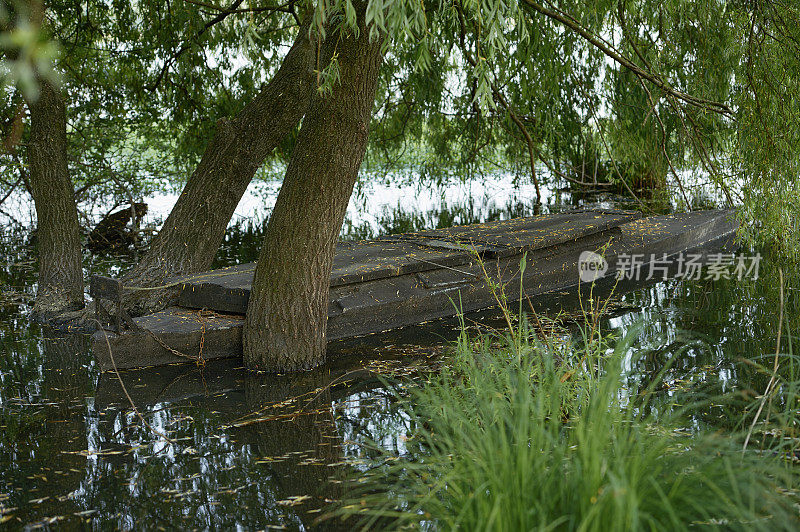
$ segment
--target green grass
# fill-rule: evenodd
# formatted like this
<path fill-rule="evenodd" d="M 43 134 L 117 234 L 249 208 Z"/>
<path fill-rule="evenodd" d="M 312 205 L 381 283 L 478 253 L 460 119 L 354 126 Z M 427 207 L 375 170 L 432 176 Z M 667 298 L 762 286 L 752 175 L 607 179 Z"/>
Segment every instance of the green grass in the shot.
<path fill-rule="evenodd" d="M 592 329 L 582 347 L 568 343 L 540 342 L 529 328 L 513 326 L 506 336 L 479 334 L 472 338 L 464 327 L 451 364 L 399 398 L 414 427 L 406 456 L 389 458 L 357 481 L 352 499 L 343 504 L 342 513 L 361 516 L 363 528 L 399 528 L 407 526 L 441 530 L 673 530 L 690 528 L 796 530 L 798 514 L 784 488 L 791 487 L 793 471 L 777 456 L 741 451 L 741 439 L 723 434 L 671 430 L 684 420 L 679 413 L 654 415 L 648 401 L 654 391 L 629 389 L 621 369 L 629 341 L 617 340 L 614 349 Z"/>

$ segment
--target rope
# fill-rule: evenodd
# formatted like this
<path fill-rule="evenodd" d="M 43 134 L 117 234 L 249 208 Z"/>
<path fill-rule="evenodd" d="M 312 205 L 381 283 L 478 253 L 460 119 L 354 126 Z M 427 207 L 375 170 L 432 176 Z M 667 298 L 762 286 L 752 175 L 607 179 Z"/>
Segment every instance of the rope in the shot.
<path fill-rule="evenodd" d="M 109 355 L 114 372 L 120 384 L 122 389 L 132 408 L 139 419 L 147 428 L 160 437 L 172 444 L 177 442 L 170 437 L 154 428 L 146 421 L 136 406 L 127 389 L 116 365 L 109 339 L 107 334 L 98 321 L 98 325 L 103 332 Z"/>
<path fill-rule="evenodd" d="M 205 367 L 206 360 L 203 356 L 207 320 L 206 318 L 219 316 L 220 315 L 207 309 L 203 309 L 195 313 L 201 326 L 201 338 L 200 338 L 198 355 L 195 356 L 184 353 L 168 345 L 151 330 L 145 329 L 159 345 L 166 350 L 176 356 L 192 360 L 197 366 L 201 368 Z"/>
<path fill-rule="evenodd" d="M 205 364 L 205 359 L 202 358 L 202 352 L 196 356 L 189 355 L 177 350 L 173 348 L 167 344 L 156 335 L 152 330 L 146 329 L 147 331 L 158 344 L 163 348 L 174 355 L 179 357 L 188 359 L 193 361 L 199 367 L 203 367 Z M 202 338 L 201 343 L 202 345 Z"/>

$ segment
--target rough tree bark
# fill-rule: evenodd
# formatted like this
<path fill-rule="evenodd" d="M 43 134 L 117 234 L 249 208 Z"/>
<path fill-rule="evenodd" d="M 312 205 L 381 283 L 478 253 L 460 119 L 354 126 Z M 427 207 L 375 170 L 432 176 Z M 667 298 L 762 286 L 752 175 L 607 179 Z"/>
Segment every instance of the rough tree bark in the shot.
<path fill-rule="evenodd" d="M 380 41 L 370 41 L 368 30 L 364 27 L 363 6 L 359 15 L 360 34 L 332 35 L 326 40 L 327 46 L 336 46 L 340 71 L 340 81 L 329 96 L 315 95 L 305 117 L 278 197 L 270 218 L 255 274 L 244 329 L 244 358 L 248 368 L 279 372 L 311 368 L 323 362 L 325 357 L 329 280 L 335 247 L 346 210 L 366 148 L 368 129 L 382 57 Z"/>
<path fill-rule="evenodd" d="M 80 235 L 77 208 L 74 200 L 73 187 L 68 172 L 65 106 L 61 94 L 49 81 L 41 80 L 38 99 L 28 102 L 31 120 L 28 150 L 30 187 L 35 204 L 38 225 L 39 269 L 38 287 L 34 309 L 34 315 L 45 319 L 65 311 L 77 310 L 84 306 L 83 277 Z"/>
<path fill-rule="evenodd" d="M 250 103 L 232 120 L 222 119 L 218 121 L 216 133 L 208 145 L 199 165 L 191 176 L 161 230 L 154 238 L 146 255 L 122 280 L 126 285 L 154 287 L 177 275 L 194 273 L 208 269 L 222 241 L 228 224 L 241 198 L 255 173 L 272 150 L 295 128 L 306 111 L 315 87 L 314 65 L 316 45 L 309 37 L 309 17 L 305 17 L 297 38 L 274 77 Z M 172 296 L 169 290 L 130 292 L 125 303 L 134 314 L 143 314 L 166 306 Z"/>

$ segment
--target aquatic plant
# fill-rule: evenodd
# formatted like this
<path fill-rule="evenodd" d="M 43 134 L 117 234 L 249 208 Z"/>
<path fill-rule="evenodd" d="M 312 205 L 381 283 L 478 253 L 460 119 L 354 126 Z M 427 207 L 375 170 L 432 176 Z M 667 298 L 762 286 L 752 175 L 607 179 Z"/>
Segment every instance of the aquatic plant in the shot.
<path fill-rule="evenodd" d="M 646 405 L 657 384 L 645 389 L 626 388 L 623 359 L 636 335 L 617 340 L 611 350 L 609 339 L 601 336 L 580 344 L 539 340 L 525 319 L 522 326 L 506 334 L 472 334 L 464 327 L 456 345 L 452 364 L 410 391 L 401 399 L 416 425 L 404 456 L 391 456 L 356 482 L 353 496 L 339 510 L 346 515 L 361 514 L 365 529 L 379 523 L 390 528 L 411 525 L 429 529 L 501 530 L 564 529 L 590 530 L 681 529 L 702 525 L 716 525 L 732 529 L 788 529 L 798 526 L 788 493 L 792 473 L 773 455 L 743 454 L 737 439 L 718 434 L 678 430 L 684 410 L 656 417 Z"/>

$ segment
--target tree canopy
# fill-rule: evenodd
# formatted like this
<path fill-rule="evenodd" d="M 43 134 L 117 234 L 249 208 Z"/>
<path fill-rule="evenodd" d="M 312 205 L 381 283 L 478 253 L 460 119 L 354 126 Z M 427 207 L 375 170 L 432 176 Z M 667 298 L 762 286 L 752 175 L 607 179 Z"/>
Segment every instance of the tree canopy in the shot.
<path fill-rule="evenodd" d="M 745 218 L 765 221 L 761 239 L 780 245 L 793 239 L 792 218 L 797 197 L 799 9 L 793 2 L 584 1 L 540 2 L 531 0 L 482 2 L 468 0 L 428 2 L 372 0 L 365 13 L 371 33 L 386 32 L 386 58 L 374 114 L 368 160 L 373 166 L 412 165 L 424 176 L 473 171 L 489 161 L 529 174 L 531 151 L 536 165 L 547 162 L 555 173 L 583 182 L 591 174 L 637 187 L 670 179 L 681 202 L 691 202 L 682 182 L 692 174 L 714 181 L 734 203 L 743 203 Z M 12 124 L 22 92 L 32 88 L 31 63 L 42 71 L 51 57 L 68 102 L 71 175 L 80 193 L 87 194 L 143 194 L 162 178 L 179 183 L 196 163 L 219 118 L 236 114 L 278 67 L 299 26 L 301 13 L 313 11 L 312 31 L 324 35 L 329 24 L 354 25 L 352 0 L 271 2 L 235 0 L 228 4 L 187 0 L 171 2 L 53 1 L 44 4 L 44 37 L 38 37 L 16 3 L 5 4 L 0 16 L 6 29 L 2 44 L 5 51 L 20 50 L 13 61 L 5 60 L 4 122 Z M 317 67 L 321 90 L 338 81 L 335 61 Z M 291 150 L 291 138 L 274 154 L 280 168 Z M 5 156 L 4 167 L 22 164 Z"/>
<path fill-rule="evenodd" d="M 207 270 L 236 205 L 252 177 L 286 177 L 267 231 L 256 277 L 284 279 L 285 294 L 272 281 L 256 282 L 258 293 L 278 300 L 257 304 L 260 316 L 247 315 L 252 345 L 283 345 L 289 354 L 297 338 L 255 342 L 255 332 L 311 323 L 323 334 L 327 287 L 311 285 L 325 277 L 345 208 L 363 158 L 367 173 L 404 171 L 414 179 L 439 180 L 489 171 L 509 171 L 536 184 L 538 202 L 541 184 L 566 185 L 577 191 L 601 187 L 633 198 L 641 208 L 695 209 L 705 185 L 716 192 L 715 204 L 738 208 L 744 240 L 777 249 L 785 258 L 800 259 L 798 222 L 800 147 L 800 4 L 778 0 L 687 2 L 683 0 L 608 1 L 570 0 L 322 0 L 150 1 L 85 0 L 81 2 L 49 1 L 1 3 L 4 149 L 0 159 L 2 198 L 19 185 L 32 193 L 40 218 L 55 201 L 53 190 L 74 190 L 74 202 L 134 203 L 156 188 L 185 186 L 179 200 L 143 259 L 125 277 L 128 284 L 158 287 L 174 276 Z M 51 268 L 50 285 L 73 284 L 49 292 L 77 294 L 72 307 L 81 305 L 80 260 L 67 267 Z M 278 263 L 294 260 L 264 250 L 291 240 L 297 261 L 306 245 L 307 279 Z M 290 228 L 309 221 L 296 203 L 313 199 L 317 230 L 291 232 Z M 258 322 L 313 291 L 302 312 L 285 312 L 285 321 Z M 74 246 L 49 237 L 47 257 L 80 256 Z M 131 306 L 145 312 L 169 302 L 154 295 Z M 71 241 L 77 241 L 77 222 L 68 222 Z M 319 351 L 325 344 L 309 337 L 306 344 Z M 76 220 L 78 215 L 60 211 L 59 220 Z M 61 211 L 75 209 L 63 200 Z"/>

